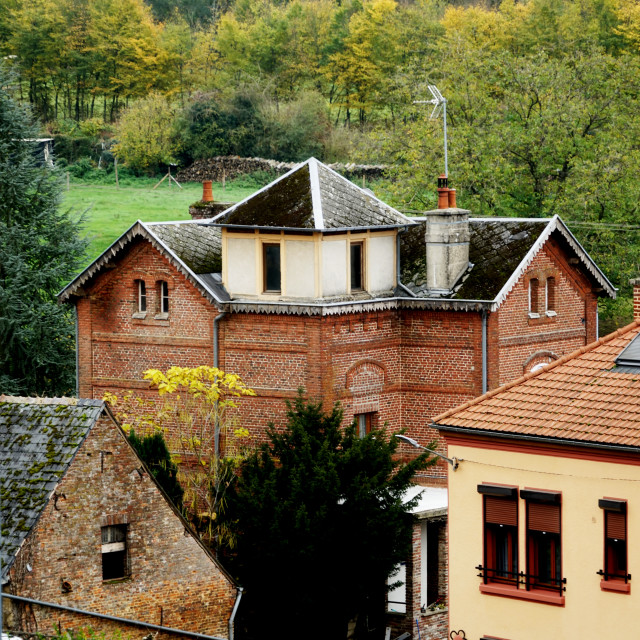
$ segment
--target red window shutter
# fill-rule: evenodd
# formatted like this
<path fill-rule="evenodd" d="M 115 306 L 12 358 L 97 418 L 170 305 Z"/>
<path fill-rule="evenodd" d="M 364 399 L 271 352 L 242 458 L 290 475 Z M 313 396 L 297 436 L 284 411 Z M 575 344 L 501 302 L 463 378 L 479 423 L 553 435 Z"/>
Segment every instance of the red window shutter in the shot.
<path fill-rule="evenodd" d="M 485 521 L 488 523 L 508 525 L 513 526 L 517 526 L 517 500 L 503 498 L 491 496 L 485 496 Z"/>
<path fill-rule="evenodd" d="M 607 529 L 606 534 L 607 538 L 622 540 L 626 539 L 626 513 L 607 512 Z"/>
<path fill-rule="evenodd" d="M 559 505 L 529 502 L 528 505 L 528 527 L 530 530 L 543 531 L 550 533 L 560 533 L 560 509 Z"/>

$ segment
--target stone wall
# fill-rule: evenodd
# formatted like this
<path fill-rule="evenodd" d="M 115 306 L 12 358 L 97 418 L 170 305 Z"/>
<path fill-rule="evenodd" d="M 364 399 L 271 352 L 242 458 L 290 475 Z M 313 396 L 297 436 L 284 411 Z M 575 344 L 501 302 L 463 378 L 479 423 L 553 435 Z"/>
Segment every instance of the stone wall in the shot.
<path fill-rule="evenodd" d="M 10 591 L 18 595 L 75 608 L 211 635 L 227 637 L 229 620 L 236 596 L 236 589 L 232 581 L 198 541 L 186 530 L 185 525 L 148 475 L 122 433 L 110 419 L 101 419 L 88 435 L 20 552 L 11 573 Z M 12 626 L 48 634 L 61 630 L 87 627 L 110 632 L 118 627 L 124 634 L 142 638 L 147 632 L 142 628 L 116 624 L 58 610 L 20 605 L 15 613 Z M 126 575 L 118 579 L 103 580 L 102 527 L 117 525 L 126 528 Z"/>

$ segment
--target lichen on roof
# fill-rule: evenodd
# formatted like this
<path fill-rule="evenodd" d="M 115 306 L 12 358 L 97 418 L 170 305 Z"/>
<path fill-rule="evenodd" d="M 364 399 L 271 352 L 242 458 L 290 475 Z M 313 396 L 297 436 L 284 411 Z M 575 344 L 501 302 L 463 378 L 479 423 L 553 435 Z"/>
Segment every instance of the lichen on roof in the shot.
<path fill-rule="evenodd" d="M 469 262 L 473 265 L 463 277 L 449 297 L 453 299 L 468 300 L 494 300 L 548 225 L 549 220 L 522 220 L 514 218 L 494 219 L 469 219 L 470 231 Z M 401 236 L 401 271 L 404 284 L 419 296 L 430 296 L 426 284 L 426 268 L 425 221 L 418 226 L 413 227 Z"/>
<path fill-rule="evenodd" d="M 196 224 L 190 221 L 186 223 L 164 223 L 148 225 L 153 234 L 158 238 L 181 260 L 196 274 L 218 273 L 222 271 L 221 246 L 221 232 L 220 228 Z"/>
<path fill-rule="evenodd" d="M 51 494 L 65 473 L 71 460 L 89 431 L 103 411 L 103 402 L 96 400 L 21 398 L 0 396 L 0 497 L 2 532 L 2 546 L 0 550 L 2 565 L 2 579 L 6 576 L 23 541 L 37 521 Z"/>
<path fill-rule="evenodd" d="M 410 220 L 392 207 L 379 200 L 370 192 L 361 188 L 312 157 L 291 171 L 213 219 L 214 223 L 229 225 L 321 230 L 403 225 L 410 224 Z"/>

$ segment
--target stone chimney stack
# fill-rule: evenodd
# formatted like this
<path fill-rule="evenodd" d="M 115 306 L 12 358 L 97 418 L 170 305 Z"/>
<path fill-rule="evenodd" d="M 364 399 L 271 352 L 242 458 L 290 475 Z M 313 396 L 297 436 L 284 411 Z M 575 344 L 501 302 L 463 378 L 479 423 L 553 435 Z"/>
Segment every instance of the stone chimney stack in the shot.
<path fill-rule="evenodd" d="M 430 292 L 443 294 L 450 291 L 469 266 L 469 217 L 470 211 L 457 208 L 455 190 L 448 188 L 448 181 L 446 176 L 442 175 L 438 178 L 438 209 L 426 212 L 426 283 Z"/>
<path fill-rule="evenodd" d="M 631 279 L 629 282 L 633 287 L 633 319 L 636 321 L 640 321 L 640 277 L 635 279 Z"/>

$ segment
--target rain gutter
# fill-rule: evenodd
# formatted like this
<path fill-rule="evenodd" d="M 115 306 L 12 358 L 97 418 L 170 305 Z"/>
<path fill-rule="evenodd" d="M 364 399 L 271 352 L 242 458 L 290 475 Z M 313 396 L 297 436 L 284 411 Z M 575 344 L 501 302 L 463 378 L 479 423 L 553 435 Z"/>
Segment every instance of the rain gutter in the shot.
<path fill-rule="evenodd" d="M 61 610 L 71 612 L 111 621 L 129 624 L 155 630 L 203 640 L 228 640 L 224 638 L 173 628 L 121 617 L 98 613 L 76 608 L 19 596 L 2 592 L 2 597 L 17 601 Z"/>

